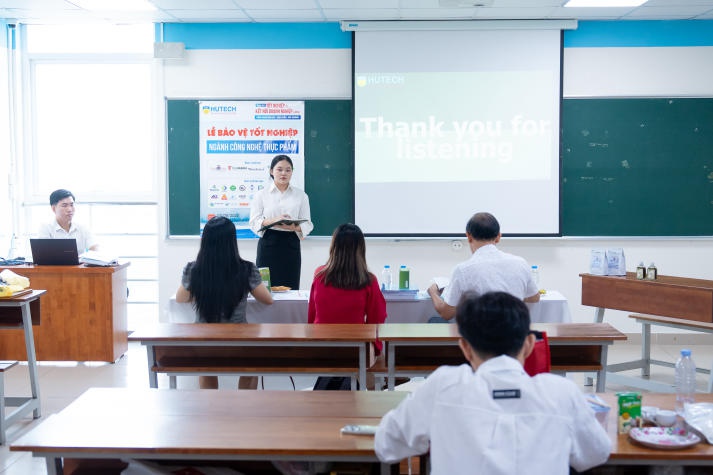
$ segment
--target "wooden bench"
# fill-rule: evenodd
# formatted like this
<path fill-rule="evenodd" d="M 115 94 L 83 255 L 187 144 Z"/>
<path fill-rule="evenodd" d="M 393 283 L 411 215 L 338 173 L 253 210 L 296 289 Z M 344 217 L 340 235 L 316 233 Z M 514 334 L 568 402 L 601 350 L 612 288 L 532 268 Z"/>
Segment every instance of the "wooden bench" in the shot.
<path fill-rule="evenodd" d="M 635 369 L 641 369 L 641 377 L 648 377 L 650 374 L 650 366 L 653 364 L 666 367 L 674 368 L 676 364 L 666 361 L 651 359 L 651 326 L 653 325 L 706 333 L 713 333 L 713 323 L 698 321 L 694 320 L 652 315 L 632 314 L 628 316 L 642 324 L 642 328 L 641 359 L 607 366 L 607 370 L 613 372 Z M 649 386 L 655 390 L 662 390 L 661 385 L 657 383 L 648 383 L 644 381 L 642 384 Z M 713 391 L 713 376 L 709 376 L 708 392 Z M 703 368 L 697 368 L 697 372 L 711 375 L 711 371 Z"/>
<path fill-rule="evenodd" d="M 140 329 L 129 336 L 129 341 L 140 341 L 147 349 L 150 387 L 158 387 L 157 373 L 168 374 L 170 387 L 176 388 L 176 375 L 223 375 L 304 374 L 347 376 L 366 381 L 366 365 L 369 346 L 376 338 L 376 325 L 331 324 L 327 325 L 293 324 L 216 324 L 175 323 L 156 325 Z"/>
<path fill-rule="evenodd" d="M 456 325 L 438 324 L 383 324 L 378 327 L 379 338 L 384 342 L 386 357 L 379 360 L 368 370 L 376 376 L 386 377 L 388 389 L 393 389 L 396 376 L 412 377 L 426 375 L 442 365 L 459 365 L 466 362 L 458 345 L 459 334 Z M 619 340 L 626 340 L 626 336 L 606 323 L 593 324 L 563 323 L 561 324 L 532 324 L 533 329 L 547 332 L 551 353 L 552 372 L 562 373 L 571 372 L 597 372 L 597 392 L 605 391 L 605 372 L 608 346 Z"/>

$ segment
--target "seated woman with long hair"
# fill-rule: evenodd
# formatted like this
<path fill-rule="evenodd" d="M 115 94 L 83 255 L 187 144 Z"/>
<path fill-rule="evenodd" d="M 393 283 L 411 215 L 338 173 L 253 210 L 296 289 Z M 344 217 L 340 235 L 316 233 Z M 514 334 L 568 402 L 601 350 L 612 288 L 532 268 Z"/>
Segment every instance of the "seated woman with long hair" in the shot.
<path fill-rule="evenodd" d="M 387 317 L 385 300 L 375 275 L 369 272 L 366 261 L 366 248 L 363 233 L 359 227 L 349 222 L 337 227 L 333 234 L 327 263 L 316 270 L 310 293 L 308 312 L 308 323 L 328 323 L 381 324 Z M 375 349 L 377 356 L 381 351 L 381 342 L 375 341 Z M 333 378 L 330 383 L 330 387 L 343 379 Z M 320 386 L 319 380 L 316 387 Z"/>
<path fill-rule="evenodd" d="M 218 216 L 206 222 L 201 239 L 199 251 L 195 261 L 190 262 L 184 267 L 181 283 L 176 293 L 176 302 L 192 302 L 197 314 L 196 319 L 197 323 L 246 323 L 246 313 L 248 293 L 252 294 L 260 303 L 272 304 L 273 300 L 269 291 L 262 281 L 260 274 L 254 263 L 242 259 L 238 251 L 235 225 L 227 218 Z M 218 376 L 200 376 L 199 381 L 200 387 L 206 389 L 218 389 Z M 239 389 L 257 389 L 257 377 L 240 377 L 239 382 Z"/>

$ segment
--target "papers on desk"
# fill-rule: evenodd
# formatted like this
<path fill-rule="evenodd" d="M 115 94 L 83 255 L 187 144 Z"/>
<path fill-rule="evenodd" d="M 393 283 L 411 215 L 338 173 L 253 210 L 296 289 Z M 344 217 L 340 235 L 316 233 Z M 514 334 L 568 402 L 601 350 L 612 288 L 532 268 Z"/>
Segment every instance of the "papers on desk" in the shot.
<path fill-rule="evenodd" d="M 404 290 L 381 290 L 386 300 L 413 300 L 418 298 L 418 289 L 406 289 Z"/>
<path fill-rule="evenodd" d="M 118 265 L 118 258 L 110 255 L 100 253 L 100 252 L 89 250 L 79 256 L 79 262 L 91 266 L 113 266 Z"/>

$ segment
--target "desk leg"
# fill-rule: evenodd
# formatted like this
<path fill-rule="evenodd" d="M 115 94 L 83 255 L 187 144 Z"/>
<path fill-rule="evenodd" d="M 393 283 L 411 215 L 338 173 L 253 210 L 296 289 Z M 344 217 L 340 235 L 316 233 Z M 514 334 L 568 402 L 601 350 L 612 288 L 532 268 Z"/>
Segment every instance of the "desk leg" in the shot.
<path fill-rule="evenodd" d="M 597 307 L 599 308 L 595 308 L 595 314 L 594 323 L 602 323 L 603 321 L 605 308 L 601 308 Z"/>
<path fill-rule="evenodd" d="M 383 475 L 389 475 L 394 474 L 398 475 L 400 466 L 399 463 L 391 464 L 384 463 L 380 463 L 380 474 Z"/>
<path fill-rule="evenodd" d="M 21 306 L 27 356 L 29 374 L 31 386 L 32 397 L 35 402 L 36 406 L 33 412 L 33 418 L 37 419 L 41 416 L 39 382 L 35 349 L 30 308 L 30 303 L 26 303 Z"/>
<path fill-rule="evenodd" d="M 62 459 L 60 458 L 47 457 L 46 460 L 47 475 L 59 475 L 63 474 Z"/>
<path fill-rule="evenodd" d="M 366 367 L 366 353 L 370 343 L 361 344 L 359 348 L 359 379 L 361 382 L 360 389 L 365 391 L 367 390 Z"/>
<path fill-rule="evenodd" d="M 600 359 L 602 368 L 597 374 L 596 392 L 605 392 L 606 380 L 607 365 L 608 351 L 608 345 L 601 345 L 601 355 Z"/>
<path fill-rule="evenodd" d="M 650 374 L 651 357 L 650 356 L 651 334 L 651 325 L 648 323 L 642 323 L 642 342 L 641 353 L 642 357 L 641 374 L 642 377 L 648 377 Z"/>
<path fill-rule="evenodd" d="M 596 307 L 595 310 L 594 323 L 602 323 L 603 321 L 605 308 Z M 591 376 L 585 376 L 584 381 L 584 386 L 593 386 L 593 380 Z M 602 376 L 601 375 L 605 373 L 606 369 L 605 367 L 603 370 L 598 373 L 597 380 L 597 387 L 596 391 L 600 393 L 599 386 L 599 382 Z"/>
<path fill-rule="evenodd" d="M 152 369 L 155 364 L 155 354 L 154 349 L 152 345 L 146 345 L 147 353 L 148 371 L 149 383 L 151 388 L 158 388 L 157 377 L 157 373 L 153 372 Z"/>
<path fill-rule="evenodd" d="M 387 352 L 387 386 L 388 390 L 393 391 L 395 387 L 395 348 L 387 342 L 385 342 L 384 347 Z"/>
<path fill-rule="evenodd" d="M 6 429 L 5 412 L 6 408 L 5 407 L 4 377 L 4 372 L 0 372 L 0 446 L 5 445 L 6 441 L 6 437 L 5 433 Z"/>

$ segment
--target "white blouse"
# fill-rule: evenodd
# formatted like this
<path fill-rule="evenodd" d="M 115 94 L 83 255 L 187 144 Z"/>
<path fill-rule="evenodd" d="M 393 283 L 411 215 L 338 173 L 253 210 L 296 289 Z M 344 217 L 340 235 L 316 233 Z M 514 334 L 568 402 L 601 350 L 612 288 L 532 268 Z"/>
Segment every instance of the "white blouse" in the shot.
<path fill-rule="evenodd" d="M 275 218 L 283 215 L 287 215 L 292 219 L 307 219 L 307 221 L 300 224 L 301 232 L 301 238 L 309 234 L 313 229 L 313 224 L 311 221 L 309 198 L 305 192 L 291 185 L 290 184 L 285 192 L 281 192 L 273 182 L 270 186 L 264 189 L 256 195 L 251 207 L 250 220 L 249 224 L 252 231 L 262 237 L 264 232 L 259 232 L 263 222 L 267 218 Z M 273 228 L 277 231 L 286 231 L 278 228 Z"/>

